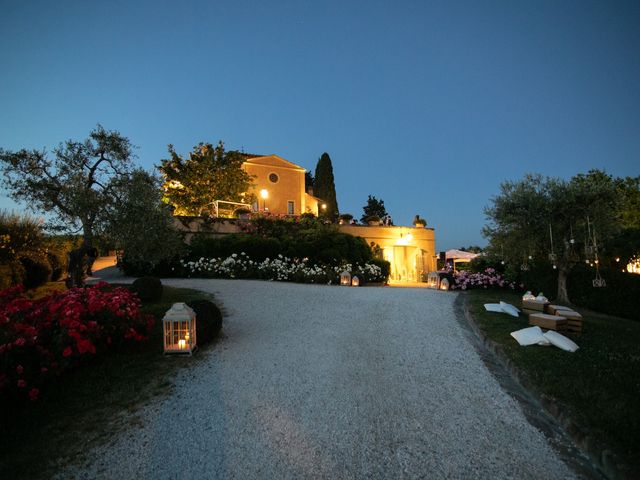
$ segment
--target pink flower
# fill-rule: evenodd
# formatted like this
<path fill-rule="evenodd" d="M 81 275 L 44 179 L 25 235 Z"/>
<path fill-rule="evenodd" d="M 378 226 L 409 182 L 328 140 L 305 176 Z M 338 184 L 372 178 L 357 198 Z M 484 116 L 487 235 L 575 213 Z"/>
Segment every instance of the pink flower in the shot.
<path fill-rule="evenodd" d="M 28 397 L 29 395 L 30 400 L 33 401 L 37 400 L 38 397 L 40 392 L 39 393 L 39 389 L 35 388 L 32 388 L 29 392 Z"/>
<path fill-rule="evenodd" d="M 22 379 L 21 379 L 17 381 L 17 385 L 19 388 L 23 388 L 26 387 L 26 381 Z"/>
<path fill-rule="evenodd" d="M 16 368 L 16 372 L 20 375 L 22 375 L 24 370 L 24 369 L 22 365 L 18 365 Z"/>
<path fill-rule="evenodd" d="M 63 357 L 69 357 L 73 352 L 71 348 L 72 347 L 66 347 L 63 351 L 62 353 Z"/>

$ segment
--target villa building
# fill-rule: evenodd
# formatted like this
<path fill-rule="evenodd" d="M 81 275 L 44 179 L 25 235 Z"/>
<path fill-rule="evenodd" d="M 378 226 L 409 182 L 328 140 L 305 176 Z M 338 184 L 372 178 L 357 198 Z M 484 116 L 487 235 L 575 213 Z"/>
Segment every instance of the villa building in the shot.
<path fill-rule="evenodd" d="M 304 213 L 311 213 L 317 216 L 322 201 L 306 192 L 305 187 L 305 169 L 276 155 L 261 156 L 245 155 L 246 159 L 242 166 L 245 171 L 253 176 L 253 186 L 249 193 L 254 193 L 258 200 L 253 206 L 253 211 L 260 212 L 267 212 L 277 215 L 287 215 L 298 216 Z"/>
<path fill-rule="evenodd" d="M 391 263 L 391 272 L 390 279 L 399 282 L 420 282 L 423 274 L 437 270 L 437 259 L 435 241 L 435 232 L 433 228 L 392 226 L 339 225 L 339 231 L 364 238 L 370 246 L 375 249 L 380 248 L 384 259 Z"/>
<path fill-rule="evenodd" d="M 323 201 L 305 190 L 305 169 L 276 155 L 263 156 L 244 154 L 245 159 L 242 168 L 253 177 L 253 185 L 249 193 L 253 193 L 257 199 L 251 209 L 255 212 L 283 216 L 298 216 L 304 213 L 311 213 L 317 217 Z M 354 236 L 361 237 L 374 249 L 379 249 L 384 259 L 391 263 L 391 280 L 398 282 L 418 282 L 422 280 L 422 275 L 436 270 L 435 232 L 433 228 L 418 227 L 355 225 L 339 225 L 340 231 Z M 186 234 L 187 241 L 197 232 L 213 235 L 224 235 L 242 231 L 234 220 L 222 219 L 211 224 L 205 224 L 202 218 L 193 217 L 185 218 L 177 222 Z"/>

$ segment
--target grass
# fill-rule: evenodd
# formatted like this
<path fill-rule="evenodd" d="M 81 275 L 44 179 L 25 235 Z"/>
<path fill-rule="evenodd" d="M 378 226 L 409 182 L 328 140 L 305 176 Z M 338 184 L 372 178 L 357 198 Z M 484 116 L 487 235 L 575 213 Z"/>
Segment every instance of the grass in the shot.
<path fill-rule="evenodd" d="M 583 331 L 581 336 L 569 336 L 581 347 L 576 353 L 569 353 L 554 347 L 531 346 L 522 347 L 510 336 L 511 332 L 528 326 L 528 317 L 521 314 L 518 319 L 505 314 L 486 312 L 483 303 L 497 303 L 500 299 L 519 307 L 520 296 L 512 293 L 481 290 L 471 290 L 466 297 L 470 312 L 478 326 L 490 340 L 498 344 L 505 356 L 509 358 L 526 377 L 539 395 L 550 397 L 575 422 L 582 432 L 597 440 L 601 448 L 613 451 L 635 472 L 640 472 L 640 365 L 640 322 L 580 310 L 583 315 Z"/>
<path fill-rule="evenodd" d="M 154 315 L 157 321 L 149 340 L 135 351 L 111 353 L 98 358 L 91 364 L 64 375 L 44 392 L 42 398 L 36 403 L 27 405 L 23 411 L 4 412 L 0 420 L 3 430 L 0 436 L 0 478 L 21 478 L 38 479 L 49 478 L 63 465 L 74 462 L 81 462 L 89 448 L 106 442 L 121 429 L 136 424 L 135 412 L 152 398 L 170 392 L 172 385 L 171 380 L 176 369 L 192 364 L 197 358 L 177 357 L 163 357 L 161 318 L 172 303 L 210 297 L 201 292 L 164 286 L 164 293 L 160 302 L 143 306 L 143 310 Z"/>

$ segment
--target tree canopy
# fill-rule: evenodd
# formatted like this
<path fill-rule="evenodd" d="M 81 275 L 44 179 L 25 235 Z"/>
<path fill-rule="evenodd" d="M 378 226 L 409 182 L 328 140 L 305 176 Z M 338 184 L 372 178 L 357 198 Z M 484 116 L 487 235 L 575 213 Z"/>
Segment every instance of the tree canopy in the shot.
<path fill-rule="evenodd" d="M 108 236 L 118 248 L 124 250 L 124 265 L 135 274 L 149 273 L 159 264 L 170 261 L 184 249 L 182 238 L 178 231 L 173 228 L 173 218 L 170 207 L 162 201 L 161 179 L 141 169 L 136 169 L 118 185 L 115 191 L 116 202 L 111 205 L 108 212 L 109 223 Z"/>
<path fill-rule="evenodd" d="M 219 200 L 223 201 L 252 203 L 253 199 L 246 193 L 251 187 L 252 177 L 242 167 L 244 159 L 238 151 L 226 151 L 223 143 L 219 142 L 215 147 L 211 144 L 200 143 L 194 147 L 186 159 L 176 153 L 172 145 L 167 146 L 171 158 L 162 160 L 159 169 L 164 178 L 164 200 L 175 208 L 174 214 L 199 216 L 206 211 L 210 211 L 212 202 Z"/>
<path fill-rule="evenodd" d="M 384 203 L 383 199 L 378 199 L 374 196 L 368 194 L 367 204 L 363 206 L 363 214 L 360 220 L 364 223 L 368 222 L 369 217 L 376 216 L 381 219 L 387 215 L 387 212 Z"/>
<path fill-rule="evenodd" d="M 107 131 L 100 124 L 90 132 L 89 137 L 83 141 L 68 140 L 53 150 L 53 158 L 44 150 L 22 150 L 15 152 L 0 149 L 0 167 L 4 175 L 6 186 L 14 200 L 25 203 L 28 208 L 37 213 L 46 212 L 53 214 L 51 229 L 83 231 L 85 248 L 91 247 L 96 228 L 103 221 L 106 207 L 114 201 L 113 193 L 118 184 L 132 169 L 133 148 L 129 140 L 116 131 Z"/>
<path fill-rule="evenodd" d="M 490 241 L 489 250 L 515 266 L 530 261 L 548 261 L 558 272 L 558 301 L 569 302 L 566 286 L 567 275 L 573 266 L 585 257 L 592 262 L 598 261 L 608 242 L 620 232 L 622 227 L 621 216 L 624 203 L 619 191 L 624 181 L 612 177 L 601 170 L 592 170 L 585 174 L 578 174 L 568 181 L 536 175 L 527 175 L 522 181 L 501 183 L 501 192 L 484 211 L 489 221 L 482 232 Z"/>
<path fill-rule="evenodd" d="M 314 196 L 321 198 L 326 203 L 326 209 L 320 212 L 320 216 L 333 221 L 337 220 L 339 212 L 336 195 L 332 163 L 329 156 L 325 151 L 319 159 L 315 170 L 314 187 Z"/>

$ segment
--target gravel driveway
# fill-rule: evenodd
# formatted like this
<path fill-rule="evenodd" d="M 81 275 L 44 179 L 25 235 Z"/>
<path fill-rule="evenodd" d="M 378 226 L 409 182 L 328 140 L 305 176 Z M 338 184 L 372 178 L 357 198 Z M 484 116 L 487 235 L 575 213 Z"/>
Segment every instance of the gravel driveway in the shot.
<path fill-rule="evenodd" d="M 143 409 L 143 427 L 135 427 L 89 455 L 92 463 L 80 470 L 70 469 L 61 475 L 85 478 L 156 479 L 415 478 L 576 478 L 574 474 L 559 458 L 542 433 L 528 423 L 517 402 L 503 390 L 485 366 L 457 320 L 454 307 L 456 294 L 413 288 L 351 288 L 254 281 L 200 280 L 165 280 L 166 284 L 213 292 L 226 309 L 223 339 L 190 369 L 184 369 L 176 379 L 175 393 Z"/>

